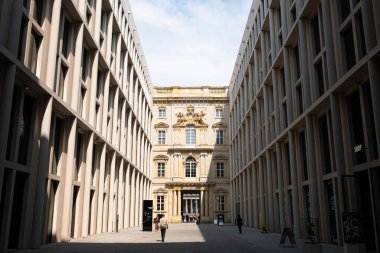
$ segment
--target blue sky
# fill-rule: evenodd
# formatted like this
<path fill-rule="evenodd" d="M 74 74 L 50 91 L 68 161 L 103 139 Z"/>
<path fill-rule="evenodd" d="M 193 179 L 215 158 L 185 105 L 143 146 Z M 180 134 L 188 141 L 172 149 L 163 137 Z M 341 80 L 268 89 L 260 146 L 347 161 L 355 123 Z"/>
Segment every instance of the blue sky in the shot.
<path fill-rule="evenodd" d="M 252 0 L 129 0 L 146 59 L 153 85 L 158 86 L 165 86 L 178 85 L 182 86 L 197 85 L 228 85 L 230 80 L 252 2 Z"/>

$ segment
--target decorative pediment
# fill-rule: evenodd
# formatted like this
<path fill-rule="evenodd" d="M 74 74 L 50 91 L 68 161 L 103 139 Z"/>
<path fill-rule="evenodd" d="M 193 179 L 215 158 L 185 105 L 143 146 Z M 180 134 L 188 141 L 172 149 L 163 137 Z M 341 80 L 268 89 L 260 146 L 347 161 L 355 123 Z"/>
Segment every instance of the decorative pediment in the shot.
<path fill-rule="evenodd" d="M 227 125 L 221 122 L 219 122 L 212 125 L 212 127 L 213 129 L 220 128 L 218 129 L 223 128 L 227 128 Z"/>
<path fill-rule="evenodd" d="M 155 194 L 164 194 L 168 193 L 168 190 L 163 188 L 158 188 L 160 189 L 156 189 L 156 190 L 152 192 Z"/>
<path fill-rule="evenodd" d="M 155 129 L 160 128 L 169 128 L 169 125 L 163 122 L 160 122 L 154 125 L 154 127 Z"/>
<path fill-rule="evenodd" d="M 158 155 L 154 157 L 153 160 L 168 160 L 169 159 L 168 156 L 164 155 Z"/>
<path fill-rule="evenodd" d="M 218 155 L 220 156 L 215 156 L 214 155 L 213 160 L 228 160 L 228 158 L 224 156 Z"/>
<path fill-rule="evenodd" d="M 202 111 L 198 113 L 199 112 L 194 112 L 194 107 L 192 106 L 188 106 L 187 108 L 187 112 L 185 113 L 180 112 L 176 114 L 177 119 L 177 123 L 173 126 L 176 127 L 184 127 L 187 125 L 193 125 L 196 127 L 209 127 L 207 126 L 209 125 L 205 124 L 204 119 L 205 113 Z"/>
<path fill-rule="evenodd" d="M 218 189 L 214 190 L 214 193 L 218 195 L 219 193 L 219 195 L 223 195 L 228 193 L 228 190 L 221 188 L 216 188 Z"/>

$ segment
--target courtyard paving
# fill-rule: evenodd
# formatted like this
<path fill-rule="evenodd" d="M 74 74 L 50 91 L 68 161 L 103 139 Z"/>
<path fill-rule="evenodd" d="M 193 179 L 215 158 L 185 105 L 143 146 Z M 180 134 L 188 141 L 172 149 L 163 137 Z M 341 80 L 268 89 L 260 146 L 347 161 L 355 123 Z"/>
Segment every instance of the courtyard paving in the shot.
<path fill-rule="evenodd" d="M 107 233 L 99 235 L 90 236 L 86 238 L 74 239 L 69 243 L 61 243 L 45 245 L 38 249 L 23 250 L 15 251 L 17 253 L 61 253 L 65 252 L 76 253 L 120 253 L 124 252 L 133 253 L 164 253 L 168 252 L 189 253 L 275 253 L 280 252 L 299 253 L 303 252 L 303 241 L 298 239 L 296 247 L 292 247 L 287 239 L 285 247 L 279 247 L 280 238 L 280 234 L 274 233 L 263 234 L 256 229 L 243 227 L 243 233 L 239 234 L 237 227 L 231 225 L 219 226 L 211 224 L 203 224 L 197 225 L 193 223 L 183 224 L 169 224 L 169 228 L 166 235 L 165 242 L 161 242 L 160 232 L 150 232 L 142 231 L 141 227 L 123 230 L 116 233 Z M 343 249 L 334 245 L 326 245 L 323 245 L 323 253 L 343 253 Z"/>

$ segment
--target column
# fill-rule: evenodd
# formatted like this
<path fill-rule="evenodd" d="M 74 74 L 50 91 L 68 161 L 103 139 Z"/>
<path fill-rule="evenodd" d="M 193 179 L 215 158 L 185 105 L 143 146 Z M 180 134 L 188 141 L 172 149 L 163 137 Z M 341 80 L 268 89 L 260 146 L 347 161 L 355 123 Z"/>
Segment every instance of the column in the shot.
<path fill-rule="evenodd" d="M 266 154 L 267 166 L 266 170 L 267 176 L 267 194 L 268 212 L 268 220 L 269 222 L 268 227 L 270 231 L 274 231 L 275 229 L 274 222 L 274 218 L 273 199 L 273 192 L 272 173 L 272 160 L 269 152 L 267 149 Z"/>
<path fill-rule="evenodd" d="M 251 181 L 252 177 L 251 175 L 252 171 L 252 166 L 249 166 L 247 169 L 247 190 L 248 194 L 247 198 L 248 214 L 248 226 L 251 227 L 252 227 L 253 223 L 252 225 L 252 185 L 255 183 Z"/>
<path fill-rule="evenodd" d="M 74 164 L 74 157 L 76 137 L 76 133 L 77 119 L 75 118 L 68 119 L 69 123 L 69 129 L 67 129 L 69 133 L 68 137 L 67 160 L 67 164 L 70 166 L 67 166 L 63 174 L 64 178 L 64 190 L 67 194 L 63 194 L 63 206 L 62 210 L 61 237 L 57 239 L 62 241 L 68 241 L 70 238 L 70 216 L 72 208 L 71 204 L 72 202 L 72 185 L 73 177 L 72 173 L 73 171 L 70 165 Z"/>
<path fill-rule="evenodd" d="M 264 193 L 263 174 L 263 170 L 262 159 L 263 158 L 259 157 L 259 172 L 258 170 L 259 190 L 259 226 L 260 230 L 264 225 L 268 225 L 266 224 L 265 223 L 265 216 L 264 197 Z"/>
<path fill-rule="evenodd" d="M 182 207 L 181 195 L 181 191 L 179 189 L 177 196 L 178 209 L 176 210 L 178 210 L 178 214 L 181 218 L 182 219 L 181 213 Z"/>
<path fill-rule="evenodd" d="M 341 176 L 345 174 L 345 170 L 346 166 L 344 152 L 344 144 L 342 132 L 342 127 L 340 108 L 339 98 L 339 94 L 331 94 L 330 97 L 331 111 L 332 127 L 333 131 L 334 149 L 334 153 L 336 165 L 337 178 L 338 186 L 337 184 L 338 192 L 338 203 L 336 203 L 337 209 L 337 214 L 340 214 L 341 210 L 344 210 L 344 206 L 343 199 L 344 194 L 342 191 L 342 180 Z M 342 229 L 337 229 L 338 238 L 341 243 L 342 237 Z M 339 217 L 336 228 L 341 228 L 341 220 Z"/>
<path fill-rule="evenodd" d="M 116 219 L 116 216 L 114 202 L 114 195 L 115 179 L 116 159 L 116 152 L 112 152 L 111 164 L 110 171 L 110 178 L 109 197 L 109 207 L 108 224 L 107 229 L 108 227 L 108 232 L 110 232 L 114 231 L 114 227 Z"/>
<path fill-rule="evenodd" d="M 177 216 L 177 190 L 174 190 L 173 193 L 172 201 L 173 205 L 173 215 Z"/>
<path fill-rule="evenodd" d="M 370 85 L 372 101 L 372 106 L 374 118 L 374 122 L 376 131 L 376 138 L 378 150 L 378 155 L 380 158 L 380 99 L 378 99 L 380 96 L 380 85 L 379 87 L 380 79 L 380 74 L 378 70 L 378 69 L 380 65 L 380 61 L 375 59 L 370 61 L 369 61 L 368 65 L 370 77 Z M 380 21 L 380 18 L 377 19 Z"/>
<path fill-rule="evenodd" d="M 247 188 L 245 171 L 244 170 L 241 174 L 242 186 L 242 191 L 241 206 L 242 212 L 241 216 L 243 220 L 244 225 L 246 225 L 247 221 L 247 217 L 246 202 L 246 188 Z"/>
<path fill-rule="evenodd" d="M 88 225 L 90 221 L 89 218 L 91 210 L 90 209 L 90 192 L 92 172 L 92 168 L 94 165 L 92 164 L 93 148 L 94 133 L 91 133 L 89 137 L 89 141 L 87 146 L 86 159 L 85 175 L 84 186 L 83 211 L 82 226 L 81 237 L 87 237 L 88 233 Z"/>
<path fill-rule="evenodd" d="M 46 180 L 49 169 L 49 146 L 50 128 L 52 127 L 51 122 L 52 108 L 53 98 L 51 97 L 46 99 L 42 115 L 41 134 L 44 137 L 40 139 L 39 160 L 38 168 L 39 172 L 37 176 L 36 193 L 35 205 L 34 209 L 32 241 L 31 247 L 37 248 L 44 242 L 41 240 L 42 230 L 42 226 L 44 218 L 43 215 L 45 206 L 44 205 L 46 190 Z M 2 178 L 0 176 L 0 182 L 3 182 Z M 6 148 L 6 144 L 1 147 Z M 6 138 L 2 139 L 6 142 Z M 8 124 L 5 125 L 8 126 Z"/>
<path fill-rule="evenodd" d="M 103 205 L 104 205 L 103 201 L 104 189 L 105 166 L 106 154 L 106 144 L 102 143 L 103 147 L 101 149 L 100 157 L 100 161 L 99 168 L 100 166 L 99 174 L 99 178 L 98 182 L 99 182 L 97 190 L 98 190 L 98 200 L 97 219 L 96 234 L 101 234 L 102 232 L 103 209 Z"/>
<path fill-rule="evenodd" d="M 306 29 L 306 24 L 309 20 L 304 19 L 300 19 L 299 22 L 299 35 L 300 39 L 299 42 L 300 62 L 299 62 L 302 75 L 302 92 L 304 107 L 305 109 L 309 107 L 311 103 L 310 79 L 309 74 L 308 50 L 307 46 Z"/>
<path fill-rule="evenodd" d="M 330 0 L 321 0 L 322 11 L 323 27 L 325 41 L 326 53 L 327 64 L 328 82 L 328 87 L 330 87 L 334 84 L 337 79 L 337 70 L 335 62 L 334 41 L 331 16 L 330 4 Z"/>
<path fill-rule="evenodd" d="M 252 182 L 253 190 L 252 188 L 253 202 L 253 225 L 255 228 L 259 228 L 258 217 L 257 209 L 258 205 L 257 200 L 257 166 L 258 165 L 254 164 L 252 166 Z"/>
<path fill-rule="evenodd" d="M 291 170 L 291 176 L 292 186 L 291 184 L 292 192 L 292 204 L 293 208 L 294 228 L 294 233 L 296 237 L 300 237 L 300 223 L 299 204 L 298 183 L 297 176 L 296 157 L 295 150 L 295 146 L 293 132 L 289 130 L 288 134 L 289 142 L 289 154 Z"/>
<path fill-rule="evenodd" d="M 209 215 L 209 197 L 208 190 L 206 190 L 205 193 L 205 216 L 208 217 Z"/>
<path fill-rule="evenodd" d="M 200 202 L 201 209 L 200 214 L 202 218 L 205 214 L 204 211 L 204 204 L 205 206 L 204 199 L 204 190 L 201 190 L 201 195 L 200 199 L 201 203 Z"/>
<path fill-rule="evenodd" d="M 279 202 L 278 207 L 279 205 L 280 226 L 281 231 L 286 227 L 285 222 L 284 203 L 284 195 L 283 180 L 283 176 L 281 154 L 281 147 L 279 142 L 276 142 L 276 160 L 278 181 L 279 197 Z"/>
<path fill-rule="evenodd" d="M 131 195 L 130 218 L 130 227 L 134 227 L 135 225 L 135 206 L 136 198 L 135 194 L 136 184 L 136 175 L 135 177 L 136 169 L 133 167 L 131 167 L 132 172 L 131 181 Z"/>
<path fill-rule="evenodd" d="M 125 196 L 124 200 L 125 202 L 124 207 L 125 205 L 124 212 L 124 228 L 126 228 L 130 227 L 130 197 L 131 193 L 130 178 L 130 165 L 128 162 L 126 169 L 125 174 L 126 172 L 125 192 Z"/>

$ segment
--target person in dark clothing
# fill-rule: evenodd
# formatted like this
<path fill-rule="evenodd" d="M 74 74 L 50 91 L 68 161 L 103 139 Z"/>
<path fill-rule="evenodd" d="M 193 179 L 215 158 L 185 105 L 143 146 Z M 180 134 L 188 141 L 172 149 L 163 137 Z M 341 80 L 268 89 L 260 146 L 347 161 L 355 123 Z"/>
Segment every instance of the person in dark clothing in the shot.
<path fill-rule="evenodd" d="M 237 217 L 237 224 L 239 231 L 240 235 L 242 232 L 242 227 L 243 221 L 241 217 L 240 216 L 239 214 Z"/>

